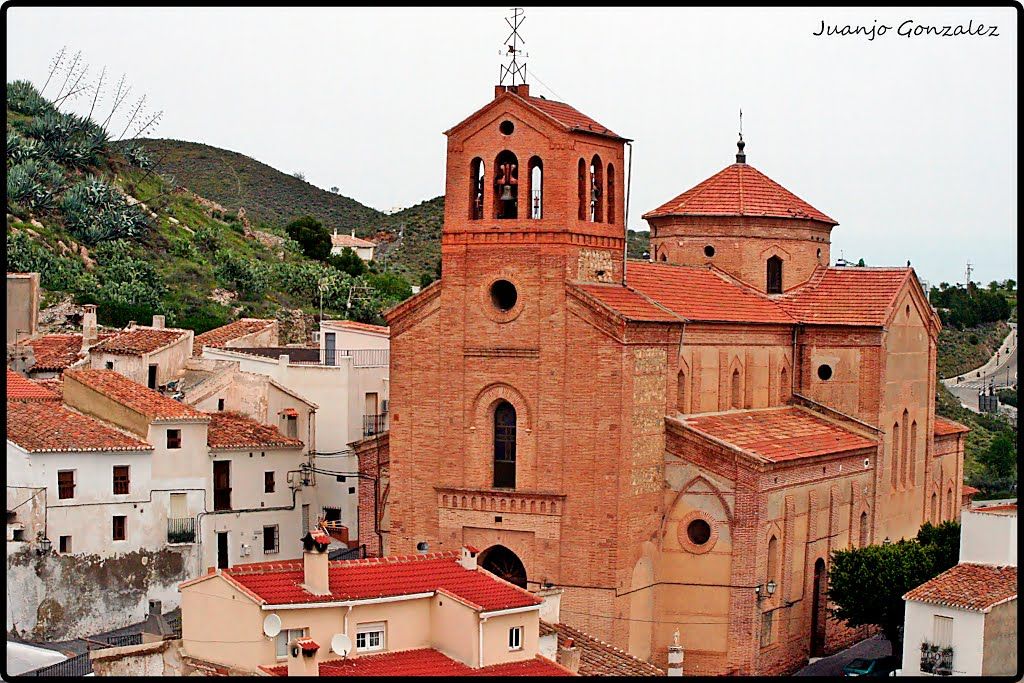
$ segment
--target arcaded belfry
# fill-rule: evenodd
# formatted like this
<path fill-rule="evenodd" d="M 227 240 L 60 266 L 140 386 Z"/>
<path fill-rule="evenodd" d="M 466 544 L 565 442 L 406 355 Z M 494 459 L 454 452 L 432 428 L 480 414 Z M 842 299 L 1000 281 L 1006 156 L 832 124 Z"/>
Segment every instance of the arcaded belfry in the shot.
<path fill-rule="evenodd" d="M 684 652 L 683 674 L 764 674 L 792 672 L 812 656 L 833 651 L 866 634 L 844 628 L 827 615 L 824 589 L 830 550 L 914 536 L 923 522 L 958 518 L 965 428 L 934 417 L 936 338 L 940 324 L 911 268 L 829 268 L 830 218 L 747 164 L 742 147 L 735 163 L 650 213 L 652 261 L 624 261 L 625 139 L 567 104 L 532 95 L 527 84 L 498 85 L 491 101 L 449 130 L 441 279 L 388 313 L 391 335 L 390 524 L 386 552 L 446 551 L 469 545 L 481 548 L 480 563 L 513 583 L 535 589 L 549 583 L 563 588 L 561 620 L 666 668 L 676 629 Z"/>

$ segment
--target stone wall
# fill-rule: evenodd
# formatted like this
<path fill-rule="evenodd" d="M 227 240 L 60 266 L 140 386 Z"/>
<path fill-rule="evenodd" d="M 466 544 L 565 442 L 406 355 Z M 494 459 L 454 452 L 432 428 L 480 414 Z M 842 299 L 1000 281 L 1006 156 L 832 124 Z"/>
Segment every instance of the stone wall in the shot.
<path fill-rule="evenodd" d="M 9 543 L 7 558 L 7 585 L 18 588 L 8 592 L 7 631 L 24 639 L 47 641 L 69 640 L 123 627 L 144 620 L 148 612 L 148 599 L 160 599 L 167 610 L 179 606 L 178 584 L 198 572 L 198 545 L 127 553 L 104 558 L 94 555 L 59 555 L 53 552 L 41 556 L 28 544 L 19 544 L 13 551 Z"/>

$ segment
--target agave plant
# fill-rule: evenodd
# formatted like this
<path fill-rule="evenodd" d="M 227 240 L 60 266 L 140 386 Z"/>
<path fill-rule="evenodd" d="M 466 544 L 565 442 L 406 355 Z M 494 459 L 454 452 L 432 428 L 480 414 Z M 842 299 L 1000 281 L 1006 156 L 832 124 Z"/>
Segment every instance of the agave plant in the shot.
<path fill-rule="evenodd" d="M 44 153 L 40 145 L 34 140 L 26 138 L 14 131 L 8 131 L 7 135 L 6 144 L 7 162 L 8 166 L 29 160 L 38 159 L 42 157 Z"/>
<path fill-rule="evenodd" d="M 88 244 L 96 244 L 104 241 L 124 238 L 136 239 L 146 232 L 150 226 L 148 216 L 136 205 L 129 205 L 122 194 L 109 185 L 94 177 L 90 177 L 71 187 L 62 198 L 60 207 L 65 219 L 65 224 L 75 237 Z"/>
<path fill-rule="evenodd" d="M 8 170 L 7 185 L 7 199 L 32 210 L 43 210 L 53 208 L 56 197 L 63 188 L 65 181 L 63 173 L 59 167 L 45 159 L 29 159 L 24 162 L 12 165 Z"/>
<path fill-rule="evenodd" d="M 145 170 L 151 169 L 154 165 L 152 161 L 141 145 L 130 144 L 123 149 L 123 153 L 127 161 L 131 164 Z"/>
<path fill-rule="evenodd" d="M 14 112 L 30 116 L 35 116 L 52 109 L 51 103 L 43 97 L 29 81 L 18 80 L 7 84 L 7 107 Z"/>

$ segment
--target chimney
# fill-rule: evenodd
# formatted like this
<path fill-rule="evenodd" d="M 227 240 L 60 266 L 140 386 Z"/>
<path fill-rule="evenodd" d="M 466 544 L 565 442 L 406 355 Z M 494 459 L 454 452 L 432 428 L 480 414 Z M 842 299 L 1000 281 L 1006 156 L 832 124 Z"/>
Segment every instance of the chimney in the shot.
<path fill-rule="evenodd" d="M 329 561 L 327 548 L 331 539 L 322 529 L 318 528 L 307 533 L 302 539 L 304 549 L 303 555 L 304 589 L 315 595 L 329 595 Z"/>
<path fill-rule="evenodd" d="M 288 646 L 287 676 L 319 676 L 319 664 L 317 654 L 320 645 L 308 637 L 302 637 L 289 640 Z"/>
<path fill-rule="evenodd" d="M 538 654 L 550 660 L 555 661 L 557 656 L 558 642 L 558 633 L 555 631 L 540 635 L 538 639 Z"/>
<path fill-rule="evenodd" d="M 147 618 L 142 627 L 142 641 L 145 643 L 156 642 L 173 638 L 175 634 L 167 621 L 162 614 L 162 601 L 150 599 L 149 602 L 149 610 Z"/>
<path fill-rule="evenodd" d="M 279 366 L 282 367 L 287 367 L 289 363 L 291 357 L 287 354 L 280 354 L 278 358 Z"/>
<path fill-rule="evenodd" d="M 668 646 L 668 676 L 683 676 L 683 649 L 679 642 L 679 632 L 677 628 L 673 635 L 673 643 Z"/>
<path fill-rule="evenodd" d="M 539 614 L 540 619 L 551 624 L 556 624 L 560 622 L 560 600 L 561 596 L 564 591 L 560 588 L 554 587 L 550 584 L 545 583 L 541 589 L 536 591 L 535 595 L 543 600 Z"/>
<path fill-rule="evenodd" d="M 477 556 L 479 551 L 475 548 L 471 546 L 463 546 L 460 551 L 460 556 L 457 562 L 464 568 L 472 571 L 477 569 Z"/>
<path fill-rule="evenodd" d="M 165 325 L 165 315 L 153 315 L 152 326 L 155 329 L 164 329 Z"/>
<path fill-rule="evenodd" d="M 90 347 L 95 344 L 98 338 L 97 323 L 97 306 L 93 304 L 85 304 L 83 307 L 82 332 L 82 351 L 85 352 Z"/>
<path fill-rule="evenodd" d="M 355 233 L 355 229 L 353 228 L 351 231 L 351 235 L 354 239 L 356 237 Z"/>
<path fill-rule="evenodd" d="M 559 647 L 557 653 L 556 662 L 567 668 L 574 673 L 578 673 L 580 664 L 581 652 L 574 644 L 574 639 L 568 638 L 564 647 Z"/>

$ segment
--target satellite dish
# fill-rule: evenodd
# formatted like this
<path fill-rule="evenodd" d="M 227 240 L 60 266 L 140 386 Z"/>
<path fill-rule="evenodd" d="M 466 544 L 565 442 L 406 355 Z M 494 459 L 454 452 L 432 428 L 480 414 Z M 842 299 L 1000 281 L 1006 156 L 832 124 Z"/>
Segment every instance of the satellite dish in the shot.
<path fill-rule="evenodd" d="M 282 624 L 280 617 L 277 615 L 272 613 L 265 618 L 263 624 L 263 631 L 265 635 L 271 638 L 276 637 L 281 632 Z"/>
<path fill-rule="evenodd" d="M 339 633 L 334 635 L 331 641 L 331 651 L 342 657 L 346 657 L 351 650 L 352 646 L 351 640 L 347 634 Z"/>

